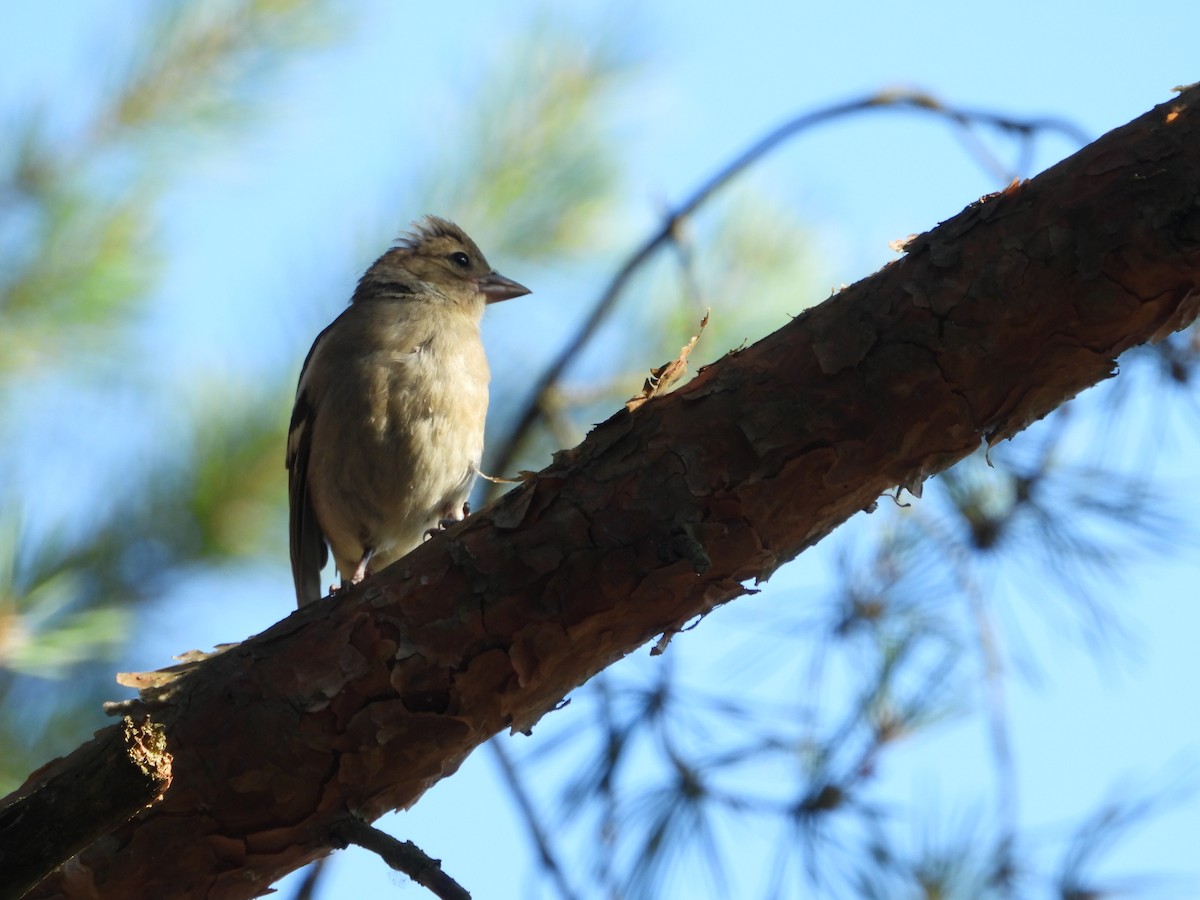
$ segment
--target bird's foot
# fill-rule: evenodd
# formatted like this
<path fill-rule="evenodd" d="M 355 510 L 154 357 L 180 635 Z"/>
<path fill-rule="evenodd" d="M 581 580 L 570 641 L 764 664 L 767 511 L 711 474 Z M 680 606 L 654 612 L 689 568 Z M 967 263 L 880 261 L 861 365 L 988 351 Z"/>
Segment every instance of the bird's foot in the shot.
<path fill-rule="evenodd" d="M 463 502 L 461 514 L 455 515 L 451 514 L 439 519 L 437 526 L 426 531 L 424 536 L 426 540 L 434 537 L 451 526 L 465 519 L 470 513 L 470 506 L 468 502 Z"/>
<path fill-rule="evenodd" d="M 340 581 L 340 585 L 330 587 L 330 596 L 335 594 L 361 582 L 368 575 L 368 566 L 374 554 L 374 549 L 367 549 L 361 558 L 354 572 L 349 579 L 342 577 Z"/>
<path fill-rule="evenodd" d="M 350 580 L 351 584 L 358 584 L 366 577 L 368 570 L 368 565 L 374 554 L 374 549 L 368 548 L 363 554 Z"/>

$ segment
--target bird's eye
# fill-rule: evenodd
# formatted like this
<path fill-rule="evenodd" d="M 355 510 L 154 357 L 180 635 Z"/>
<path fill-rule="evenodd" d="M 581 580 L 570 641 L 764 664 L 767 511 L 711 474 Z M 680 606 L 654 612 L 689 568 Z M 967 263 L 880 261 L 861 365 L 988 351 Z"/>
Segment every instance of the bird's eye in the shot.
<path fill-rule="evenodd" d="M 462 251 L 449 254 L 448 259 L 456 265 L 464 269 L 468 268 L 470 263 L 469 256 Z"/>

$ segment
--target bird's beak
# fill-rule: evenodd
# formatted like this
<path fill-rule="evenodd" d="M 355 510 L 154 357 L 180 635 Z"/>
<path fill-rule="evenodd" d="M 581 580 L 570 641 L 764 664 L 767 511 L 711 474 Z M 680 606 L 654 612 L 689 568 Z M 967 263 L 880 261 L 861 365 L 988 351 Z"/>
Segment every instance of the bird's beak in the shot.
<path fill-rule="evenodd" d="M 477 284 L 479 290 L 484 296 L 488 304 L 514 298 L 531 293 L 530 289 L 494 271 L 478 279 Z"/>

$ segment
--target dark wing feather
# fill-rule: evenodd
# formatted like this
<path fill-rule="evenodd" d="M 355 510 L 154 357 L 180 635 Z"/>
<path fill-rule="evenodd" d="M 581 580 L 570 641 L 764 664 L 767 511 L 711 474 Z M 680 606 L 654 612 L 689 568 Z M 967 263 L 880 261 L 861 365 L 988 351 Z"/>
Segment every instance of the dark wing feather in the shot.
<path fill-rule="evenodd" d="M 322 331 L 314 343 L 304 362 L 289 430 L 286 464 L 289 474 L 289 530 L 291 566 L 299 607 L 318 600 L 322 595 L 320 574 L 328 559 L 328 549 L 308 495 L 308 469 L 314 421 L 316 410 L 305 384 L 305 374 L 317 347 L 326 332 Z"/>

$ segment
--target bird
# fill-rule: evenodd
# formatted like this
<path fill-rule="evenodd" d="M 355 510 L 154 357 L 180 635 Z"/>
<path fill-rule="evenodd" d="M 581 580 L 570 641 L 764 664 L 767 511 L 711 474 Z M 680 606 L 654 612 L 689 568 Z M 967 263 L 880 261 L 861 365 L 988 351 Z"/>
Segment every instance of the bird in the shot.
<path fill-rule="evenodd" d="M 425 216 L 369 267 L 358 282 L 348 306 L 317 336 L 301 368 L 287 442 L 290 555 L 298 607 L 304 607 L 322 597 L 320 574 L 331 550 L 343 587 L 381 570 L 419 545 L 429 533 L 461 519 L 481 462 L 490 373 L 479 330 L 486 305 L 531 293 L 528 288 L 494 271 L 472 239 L 458 225 L 437 216 Z"/>

